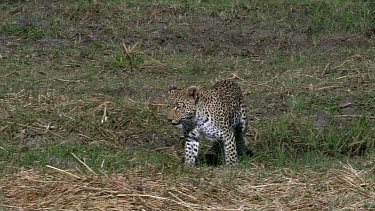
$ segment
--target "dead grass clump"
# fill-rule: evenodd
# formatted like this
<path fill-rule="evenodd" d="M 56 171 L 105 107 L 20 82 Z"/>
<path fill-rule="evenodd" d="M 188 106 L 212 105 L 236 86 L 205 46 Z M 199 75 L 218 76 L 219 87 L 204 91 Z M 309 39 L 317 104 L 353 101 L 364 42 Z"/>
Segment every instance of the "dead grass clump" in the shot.
<path fill-rule="evenodd" d="M 178 177 L 164 177 L 152 175 L 145 175 L 138 171 L 131 171 L 124 174 L 116 174 L 109 176 L 79 175 L 79 179 L 58 171 L 48 171 L 44 173 L 33 170 L 21 170 L 17 173 L 5 175 L 0 180 L 2 206 L 7 208 L 26 209 L 84 209 L 115 210 L 146 209 L 199 210 L 203 209 L 212 210 L 245 210 L 249 209 L 284 210 L 323 210 L 327 209 L 352 210 L 369 209 L 368 204 L 373 204 L 375 182 L 369 175 L 373 169 L 359 171 L 348 164 L 322 172 L 318 172 L 310 170 L 303 173 L 287 169 L 272 171 L 260 169 L 244 170 L 221 168 L 209 169 L 189 169 L 193 171 Z M 207 171 L 203 176 L 195 171 Z"/>

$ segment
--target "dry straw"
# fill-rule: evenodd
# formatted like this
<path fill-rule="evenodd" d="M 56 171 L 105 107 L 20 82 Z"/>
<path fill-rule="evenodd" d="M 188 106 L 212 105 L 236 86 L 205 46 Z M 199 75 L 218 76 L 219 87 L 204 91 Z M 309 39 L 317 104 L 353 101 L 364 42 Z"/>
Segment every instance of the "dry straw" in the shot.
<path fill-rule="evenodd" d="M 43 173 L 32 170 L 20 170 L 16 173 L 0 178 L 0 199 L 2 208 L 25 209 L 65 209 L 84 210 L 88 209 L 103 210 L 196 210 L 330 210 L 368 210 L 375 209 L 375 196 L 374 191 L 375 185 L 373 177 L 374 169 L 358 170 L 348 164 L 340 164 L 342 165 L 322 172 L 310 171 L 301 172 L 288 169 L 273 171 L 257 168 L 250 170 L 236 170 L 236 177 L 229 180 L 234 184 L 227 186 L 228 180 L 234 171 L 221 167 L 207 170 L 207 175 L 214 176 L 210 178 L 206 177 L 197 178 L 193 175 L 180 176 L 176 179 L 154 175 L 145 175 L 138 171 L 131 171 L 121 174 L 114 174 L 109 176 L 85 175 L 78 172 L 73 173 L 50 166 L 51 170 Z M 197 170 L 192 169 L 189 174 L 193 174 Z"/>

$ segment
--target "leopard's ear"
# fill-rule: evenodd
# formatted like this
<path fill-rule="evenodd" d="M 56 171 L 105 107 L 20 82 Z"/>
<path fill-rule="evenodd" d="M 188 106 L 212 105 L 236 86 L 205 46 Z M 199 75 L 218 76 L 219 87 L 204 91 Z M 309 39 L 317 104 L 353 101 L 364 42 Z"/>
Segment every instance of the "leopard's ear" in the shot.
<path fill-rule="evenodd" d="M 197 98 L 198 92 L 198 88 L 196 86 L 192 86 L 188 88 L 188 94 L 189 96 L 194 98 L 195 99 Z"/>
<path fill-rule="evenodd" d="M 175 84 L 171 85 L 170 84 L 168 91 L 176 90 L 177 88 Z"/>

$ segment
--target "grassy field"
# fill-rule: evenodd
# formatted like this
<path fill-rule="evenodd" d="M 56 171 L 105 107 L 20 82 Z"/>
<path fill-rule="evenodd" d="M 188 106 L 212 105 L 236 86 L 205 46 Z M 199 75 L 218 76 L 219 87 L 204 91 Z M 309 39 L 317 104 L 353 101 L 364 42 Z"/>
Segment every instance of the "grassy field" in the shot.
<path fill-rule="evenodd" d="M 0 209 L 11 210 L 36 209 L 155 210 L 375 210 L 375 5 L 373 1 L 334 0 L 330 1 L 245 1 L 177 0 L 155 1 L 100 1 L 36 1 L 6 1 L 0 4 L 0 128 Z M 237 167 L 213 166 L 202 163 L 193 168 L 181 164 L 183 147 L 180 133 L 171 126 L 166 119 L 165 93 L 169 85 L 174 84 L 183 87 L 191 85 L 213 85 L 218 79 L 235 79 L 244 91 L 251 121 L 247 137 L 253 156 L 243 157 Z M 202 153 L 210 146 L 205 141 Z"/>

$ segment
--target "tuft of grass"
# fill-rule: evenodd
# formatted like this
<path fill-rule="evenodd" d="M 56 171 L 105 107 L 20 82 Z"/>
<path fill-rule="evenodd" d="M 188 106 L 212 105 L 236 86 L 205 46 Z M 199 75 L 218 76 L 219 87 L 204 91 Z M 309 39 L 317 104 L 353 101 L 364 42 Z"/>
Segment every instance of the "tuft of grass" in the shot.
<path fill-rule="evenodd" d="M 139 49 L 138 44 L 140 43 L 136 42 L 133 46 L 128 46 L 123 43 L 122 42 L 122 46 L 123 48 L 121 53 L 118 53 L 114 55 L 114 59 L 115 63 L 119 66 L 117 67 L 120 68 L 128 67 L 132 69 L 136 68 L 143 64 L 145 59 L 142 57 L 144 57 L 144 53 L 140 52 Z"/>

